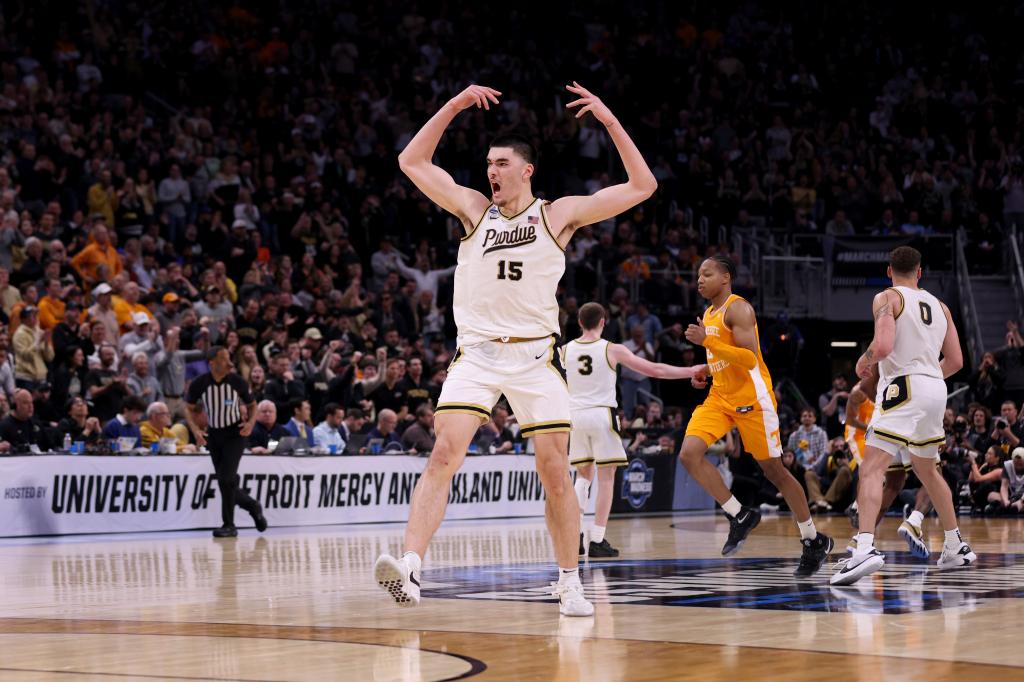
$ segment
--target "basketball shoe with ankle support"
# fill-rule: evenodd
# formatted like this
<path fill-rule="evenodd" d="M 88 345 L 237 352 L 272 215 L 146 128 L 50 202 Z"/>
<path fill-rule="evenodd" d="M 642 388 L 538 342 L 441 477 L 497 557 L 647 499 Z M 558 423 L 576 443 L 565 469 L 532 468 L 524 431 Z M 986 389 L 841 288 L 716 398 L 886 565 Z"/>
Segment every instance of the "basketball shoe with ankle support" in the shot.
<path fill-rule="evenodd" d="M 390 555 L 384 554 L 377 559 L 374 568 L 374 577 L 379 586 L 386 591 L 399 606 L 404 607 L 416 606 L 420 601 L 420 582 L 419 577 L 409 565 L 404 557 L 397 559 Z"/>

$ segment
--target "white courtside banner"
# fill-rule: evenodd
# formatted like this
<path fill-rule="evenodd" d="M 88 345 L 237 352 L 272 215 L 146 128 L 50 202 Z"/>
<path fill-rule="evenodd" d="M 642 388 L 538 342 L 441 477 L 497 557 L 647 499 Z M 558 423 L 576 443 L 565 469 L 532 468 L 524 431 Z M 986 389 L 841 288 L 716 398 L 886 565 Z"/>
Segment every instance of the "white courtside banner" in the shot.
<path fill-rule="evenodd" d="M 220 495 L 210 459 L 204 456 L 88 456 L 48 455 L 0 458 L 0 537 L 212 528 L 220 525 Z M 261 503 L 271 526 L 287 526 L 406 521 L 413 489 L 428 460 L 424 458 L 401 456 L 329 457 L 243 456 L 239 471 L 242 486 Z M 452 483 L 446 519 L 464 519 L 543 516 L 544 495 L 532 455 L 469 456 Z M 251 528 L 252 520 L 244 510 L 236 509 L 236 525 Z"/>

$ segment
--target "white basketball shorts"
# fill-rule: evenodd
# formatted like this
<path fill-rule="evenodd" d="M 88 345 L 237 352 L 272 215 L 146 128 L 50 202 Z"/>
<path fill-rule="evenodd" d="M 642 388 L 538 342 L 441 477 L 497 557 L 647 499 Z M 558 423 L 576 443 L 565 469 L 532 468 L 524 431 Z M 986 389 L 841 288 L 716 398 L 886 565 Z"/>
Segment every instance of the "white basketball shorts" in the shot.
<path fill-rule="evenodd" d="M 925 458 L 938 459 L 938 446 L 945 441 L 943 421 L 947 397 L 946 383 L 941 379 L 922 375 L 898 376 L 887 384 L 879 386 L 875 407 L 865 439 L 866 445 L 881 449 L 896 458 L 894 465 L 911 466 L 911 455 Z"/>
<path fill-rule="evenodd" d="M 568 390 L 563 369 L 556 349 L 557 337 L 553 336 L 519 343 L 486 341 L 459 348 L 451 363 L 435 410 L 436 414 L 453 413 L 475 414 L 486 421 L 499 397 L 504 393 L 519 424 L 522 437 L 530 437 L 543 433 L 569 432 L 571 427 Z"/>
<path fill-rule="evenodd" d="M 590 407 L 571 410 L 572 431 L 570 436 L 569 449 L 570 464 L 575 465 L 596 463 L 598 467 L 611 466 L 625 466 L 628 462 L 618 427 L 618 419 L 614 409 L 609 407 Z"/>

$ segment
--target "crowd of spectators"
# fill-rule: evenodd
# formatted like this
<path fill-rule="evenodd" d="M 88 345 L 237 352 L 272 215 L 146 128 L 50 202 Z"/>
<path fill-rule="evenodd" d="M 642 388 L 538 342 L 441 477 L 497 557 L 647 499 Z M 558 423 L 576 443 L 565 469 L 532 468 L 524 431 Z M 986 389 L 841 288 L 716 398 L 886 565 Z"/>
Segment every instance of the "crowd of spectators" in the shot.
<path fill-rule="evenodd" d="M 608 336 L 644 356 L 681 365 L 699 360 L 677 324 L 694 312 L 692 270 L 702 257 L 731 250 L 699 229 L 702 221 L 730 227 L 763 224 L 823 235 L 928 234 L 967 225 L 978 249 L 994 249 L 1007 225 L 1024 219 L 1020 124 L 1024 112 L 1009 92 L 1022 66 L 991 46 L 993 31 L 1013 8 L 997 6 L 982 17 L 932 11 L 905 31 L 895 8 L 812 4 L 784 13 L 749 2 L 702 8 L 665 2 L 571 4 L 568 21 L 540 21 L 514 10 L 497 25 L 483 7 L 461 4 L 427 17 L 406 2 L 282 1 L 244 3 L 55 3 L 9 3 L 0 13 L 0 449 L 53 448 L 69 442 L 100 448 L 124 442 L 182 451 L 192 447 L 180 420 L 186 383 L 206 370 L 204 352 L 214 344 L 226 345 L 257 398 L 260 428 L 252 444 L 256 452 L 290 436 L 327 451 L 351 452 L 352 435 L 365 436 L 357 452 L 430 449 L 432 408 L 454 348 L 450 279 L 461 235 L 458 225 L 400 177 L 396 155 L 437 106 L 472 81 L 491 84 L 505 92 L 501 107 L 463 114 L 441 142 L 437 160 L 462 184 L 481 186 L 487 140 L 510 130 L 530 137 L 540 152 L 534 190 L 545 197 L 598 191 L 622 174 L 607 137 L 592 121 L 565 113 L 563 83 L 576 78 L 603 97 L 631 131 L 660 182 L 656 197 L 626 215 L 580 230 L 567 251 L 567 273 L 559 293 L 564 337 L 575 336 L 578 305 L 595 298 L 609 302 Z M 669 449 L 701 395 L 690 387 L 622 377 L 624 417 L 645 435 L 630 440 L 632 450 Z M 520 449 L 514 416 L 501 409 L 481 429 L 475 446 L 486 452 Z M 836 386 L 816 417 L 832 431 L 844 388 Z M 737 260 L 739 291 L 755 287 L 749 266 Z M 995 360 L 979 369 L 981 385 L 997 375 Z"/>

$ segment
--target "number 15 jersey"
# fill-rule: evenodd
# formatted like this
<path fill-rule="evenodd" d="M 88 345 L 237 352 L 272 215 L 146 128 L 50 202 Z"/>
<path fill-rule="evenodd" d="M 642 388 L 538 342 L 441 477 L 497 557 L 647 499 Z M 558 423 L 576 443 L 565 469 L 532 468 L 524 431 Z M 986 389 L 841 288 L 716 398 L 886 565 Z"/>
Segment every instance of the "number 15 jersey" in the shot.
<path fill-rule="evenodd" d="M 458 345 L 463 346 L 504 337 L 544 337 L 559 333 L 558 308 L 555 291 L 565 269 L 565 254 L 550 231 L 543 201 L 536 199 L 515 216 L 506 216 L 494 205 L 489 206 L 472 231 L 463 238 L 459 250 L 455 274 L 453 312 L 458 331 Z"/>

